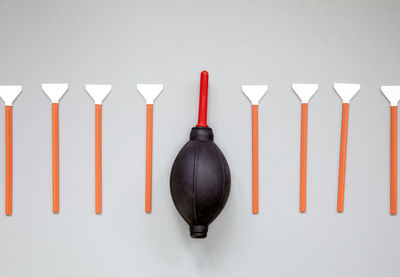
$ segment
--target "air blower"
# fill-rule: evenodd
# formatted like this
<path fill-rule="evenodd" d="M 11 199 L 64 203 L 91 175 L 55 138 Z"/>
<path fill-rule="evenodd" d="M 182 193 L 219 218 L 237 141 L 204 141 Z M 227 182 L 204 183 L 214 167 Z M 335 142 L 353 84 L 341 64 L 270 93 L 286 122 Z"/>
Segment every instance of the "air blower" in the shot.
<path fill-rule="evenodd" d="M 207 122 L 208 72 L 204 70 L 201 74 L 198 124 L 190 130 L 190 139 L 177 155 L 172 167 L 170 179 L 170 188 L 173 201 L 179 213 L 190 226 L 190 236 L 193 238 L 206 238 L 208 230 L 208 225 L 220 214 L 226 203 L 229 195 L 231 178 L 228 164 L 222 152 L 213 141 L 214 137 L 212 129 L 208 127 Z"/>

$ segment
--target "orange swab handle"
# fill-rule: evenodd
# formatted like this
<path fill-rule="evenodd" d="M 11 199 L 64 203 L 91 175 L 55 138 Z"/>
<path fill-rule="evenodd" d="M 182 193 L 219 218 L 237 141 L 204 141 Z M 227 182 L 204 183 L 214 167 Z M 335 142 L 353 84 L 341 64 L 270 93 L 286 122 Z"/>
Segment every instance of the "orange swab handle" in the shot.
<path fill-rule="evenodd" d="M 252 190 L 252 208 L 253 214 L 258 214 L 259 210 L 259 183 L 258 160 L 258 105 L 252 105 L 252 179 L 253 183 Z"/>
<path fill-rule="evenodd" d="M 391 179 L 390 188 L 390 212 L 393 216 L 397 214 L 397 106 L 392 106 L 391 109 L 391 174 L 390 181 Z"/>
<path fill-rule="evenodd" d="M 101 140 L 102 110 L 102 104 L 96 104 L 95 107 L 95 210 L 97 214 L 101 214 L 102 210 L 102 144 Z"/>
<path fill-rule="evenodd" d="M 342 124 L 341 135 L 340 154 L 339 173 L 338 190 L 338 194 L 337 211 L 339 212 L 343 212 L 344 206 L 344 202 L 345 180 L 346 163 L 347 145 L 348 126 L 349 108 L 349 103 L 343 103 L 342 110 Z"/>
<path fill-rule="evenodd" d="M 306 184 L 307 162 L 307 132 L 308 110 L 308 104 L 306 103 L 302 103 L 301 106 L 301 137 L 300 170 L 300 212 L 305 212 L 306 210 Z"/>
<path fill-rule="evenodd" d="M 59 211 L 59 128 L 58 107 L 58 103 L 52 103 L 52 156 L 53 190 L 53 213 L 58 213 Z"/>
<path fill-rule="evenodd" d="M 153 104 L 147 104 L 147 113 L 146 140 L 146 170 L 145 197 L 145 210 L 146 214 L 151 212 L 152 190 L 152 140 L 153 118 Z"/>
<path fill-rule="evenodd" d="M 5 128 L 6 128 L 5 132 L 6 154 L 6 168 L 5 172 L 6 176 L 5 197 L 6 197 L 5 204 L 5 215 L 12 215 L 12 106 L 5 106 Z"/>

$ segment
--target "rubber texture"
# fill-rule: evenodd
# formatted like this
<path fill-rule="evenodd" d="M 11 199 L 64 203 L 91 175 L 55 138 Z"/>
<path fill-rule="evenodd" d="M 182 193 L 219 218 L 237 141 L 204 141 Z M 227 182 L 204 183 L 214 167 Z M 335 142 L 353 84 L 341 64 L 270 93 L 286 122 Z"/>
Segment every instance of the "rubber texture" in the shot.
<path fill-rule="evenodd" d="M 207 236 L 208 226 L 221 212 L 225 205 L 229 195 L 231 183 L 230 173 L 228 164 L 222 152 L 213 141 L 213 133 L 211 128 L 205 127 L 193 127 L 190 136 L 190 140 L 181 150 L 177 156 L 172 167 L 170 179 L 170 185 L 171 195 L 176 208 L 183 218 L 190 226 L 190 234 L 192 238 L 204 238 Z"/>

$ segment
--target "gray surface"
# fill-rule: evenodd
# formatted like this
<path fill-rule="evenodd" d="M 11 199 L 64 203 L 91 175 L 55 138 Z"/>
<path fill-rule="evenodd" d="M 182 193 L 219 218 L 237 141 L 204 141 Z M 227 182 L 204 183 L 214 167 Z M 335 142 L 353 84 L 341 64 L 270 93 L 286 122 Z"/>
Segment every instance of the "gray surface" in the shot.
<path fill-rule="evenodd" d="M 378 89 L 379 84 L 400 84 L 399 53 L 400 2 L 396 1 L 146 1 L 0 1 L 0 84 L 23 84 L 25 90 L 14 105 L 14 213 L 12 217 L 4 216 L 4 177 L 0 178 L 0 276 L 337 276 L 400 276 L 400 219 L 389 214 L 389 104 Z M 214 129 L 216 141 L 227 157 L 232 173 L 232 190 L 226 208 L 210 228 L 207 240 L 190 240 L 187 227 L 174 208 L 169 191 L 169 172 L 176 154 L 186 141 L 197 116 L 199 76 L 202 69 L 210 71 L 209 123 Z M 60 176 L 61 214 L 51 214 L 51 104 L 40 88 L 41 82 L 67 82 L 71 85 L 60 106 Z M 144 214 L 145 104 L 135 88 L 136 82 L 163 82 L 165 91 L 156 101 L 154 115 L 153 214 Z M 361 82 L 361 90 L 352 103 L 350 111 L 345 207 L 344 214 L 336 214 L 341 104 L 331 85 L 335 82 Z M 112 83 L 114 89 L 103 105 L 103 215 L 95 216 L 94 209 L 94 103 L 84 91 L 84 83 Z M 250 104 L 240 90 L 241 84 L 269 84 L 270 90 L 260 105 L 260 215 L 251 215 L 251 143 Z M 292 82 L 317 82 L 321 86 L 309 106 L 309 133 L 307 214 L 298 213 L 299 199 L 300 102 L 290 88 Z M 0 146 L 4 144 L 4 112 L 0 112 Z M 0 150 L 0 176 L 4 176 L 4 145 Z"/>

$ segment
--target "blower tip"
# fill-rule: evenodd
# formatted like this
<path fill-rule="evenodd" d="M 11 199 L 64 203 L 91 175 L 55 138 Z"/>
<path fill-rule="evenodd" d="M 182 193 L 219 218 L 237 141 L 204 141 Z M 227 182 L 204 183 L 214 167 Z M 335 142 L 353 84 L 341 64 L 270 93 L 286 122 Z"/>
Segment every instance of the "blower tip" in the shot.
<path fill-rule="evenodd" d="M 199 110 L 199 114 L 197 127 L 208 127 L 207 122 L 207 108 L 208 88 L 208 73 L 207 71 L 203 71 L 201 72 L 200 85 L 200 91 Z"/>

